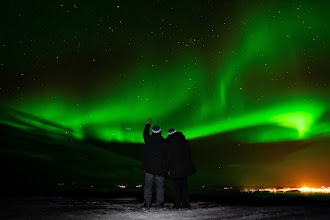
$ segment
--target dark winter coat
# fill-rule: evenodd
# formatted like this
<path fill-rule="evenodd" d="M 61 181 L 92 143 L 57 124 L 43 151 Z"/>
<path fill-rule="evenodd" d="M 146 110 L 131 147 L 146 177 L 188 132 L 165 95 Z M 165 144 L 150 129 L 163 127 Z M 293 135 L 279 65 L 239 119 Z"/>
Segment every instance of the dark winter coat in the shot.
<path fill-rule="evenodd" d="M 144 129 L 143 136 L 145 143 L 145 148 L 144 157 L 142 165 L 142 168 L 145 172 L 156 175 L 165 175 L 165 160 L 166 156 L 165 151 L 166 144 L 164 139 L 161 135 L 161 132 L 156 134 L 154 133 L 153 132 L 150 136 L 150 124 L 146 124 Z"/>
<path fill-rule="evenodd" d="M 171 171 L 169 177 L 172 178 L 179 178 L 189 176 L 195 173 L 196 171 L 191 159 L 191 154 L 190 147 L 187 140 L 186 140 L 184 135 L 180 132 L 177 132 L 168 136 L 166 139 L 168 152 L 167 153 L 166 167 L 167 171 Z"/>

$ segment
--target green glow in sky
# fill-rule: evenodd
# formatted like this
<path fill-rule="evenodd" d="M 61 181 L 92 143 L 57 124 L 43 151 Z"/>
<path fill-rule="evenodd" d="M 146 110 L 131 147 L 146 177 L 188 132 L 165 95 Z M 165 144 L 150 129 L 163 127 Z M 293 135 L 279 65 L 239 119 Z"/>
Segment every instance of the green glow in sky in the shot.
<path fill-rule="evenodd" d="M 304 139 L 330 132 L 330 122 L 326 115 L 330 112 L 329 95 L 310 86 L 299 86 L 294 90 L 288 88 L 290 77 L 297 77 L 306 67 L 304 53 L 308 51 L 315 54 L 326 53 L 324 48 L 329 46 L 329 30 L 323 29 L 321 16 L 302 9 L 297 17 L 297 9 L 277 7 L 263 12 L 254 11 L 239 18 L 237 23 L 244 23 L 240 28 L 227 32 L 235 37 L 224 46 L 218 46 L 223 56 L 218 56 L 210 52 L 208 56 L 216 60 L 213 64 L 214 68 L 206 68 L 198 52 L 184 51 L 181 59 L 170 65 L 154 64 L 153 59 L 138 64 L 125 73 L 127 77 L 123 82 L 114 86 L 109 80 L 109 88 L 105 91 L 92 93 L 90 97 L 77 101 L 73 96 L 55 90 L 56 98 L 51 98 L 43 93 L 22 101 L 8 103 L 7 107 L 32 115 L 33 117 L 10 112 L 10 118 L 3 118 L 0 122 L 31 132 L 37 132 L 34 128 L 41 128 L 57 134 L 68 135 L 78 139 L 89 138 L 110 142 L 143 142 L 142 131 L 146 120 L 150 118 L 166 132 L 170 127 L 181 131 L 190 139 L 231 131 L 246 129 L 232 138 L 242 142 L 263 142 Z M 253 80 L 258 81 L 265 81 L 264 93 L 250 85 Z M 308 78 L 302 81 L 308 82 Z"/>

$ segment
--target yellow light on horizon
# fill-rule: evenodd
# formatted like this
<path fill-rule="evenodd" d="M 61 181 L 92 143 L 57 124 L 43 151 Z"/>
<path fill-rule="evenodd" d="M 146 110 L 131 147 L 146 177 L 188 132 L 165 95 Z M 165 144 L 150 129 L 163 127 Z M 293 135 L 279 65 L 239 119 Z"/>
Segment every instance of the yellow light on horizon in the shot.
<path fill-rule="evenodd" d="M 240 190 L 243 192 L 251 192 L 253 193 L 257 191 L 262 192 L 271 192 L 269 193 L 284 192 L 297 191 L 303 193 L 330 193 L 330 187 L 326 187 L 324 186 L 320 188 L 312 188 L 305 186 L 304 187 L 296 188 L 288 188 L 278 189 L 274 188 L 272 189 L 268 188 L 258 189 L 250 189 Z"/>
<path fill-rule="evenodd" d="M 126 188 L 127 185 L 119 185 L 116 187 L 121 188 Z"/>

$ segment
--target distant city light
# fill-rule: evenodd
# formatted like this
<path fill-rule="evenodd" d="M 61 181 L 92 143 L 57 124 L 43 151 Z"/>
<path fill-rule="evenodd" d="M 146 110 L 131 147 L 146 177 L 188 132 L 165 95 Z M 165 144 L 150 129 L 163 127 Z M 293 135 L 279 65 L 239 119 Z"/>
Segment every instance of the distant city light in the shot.
<path fill-rule="evenodd" d="M 137 185 L 136 188 L 141 188 L 142 187 L 141 183 L 140 185 Z"/>
<path fill-rule="evenodd" d="M 275 193 L 279 192 L 280 193 L 289 192 L 293 192 L 310 193 L 330 193 L 330 187 L 327 187 L 323 186 L 320 188 L 312 188 L 308 187 L 304 186 L 306 187 L 288 188 L 282 188 L 278 189 L 274 188 L 256 189 L 245 189 L 240 191 L 243 192 L 251 193 L 258 192 L 264 192 Z"/>

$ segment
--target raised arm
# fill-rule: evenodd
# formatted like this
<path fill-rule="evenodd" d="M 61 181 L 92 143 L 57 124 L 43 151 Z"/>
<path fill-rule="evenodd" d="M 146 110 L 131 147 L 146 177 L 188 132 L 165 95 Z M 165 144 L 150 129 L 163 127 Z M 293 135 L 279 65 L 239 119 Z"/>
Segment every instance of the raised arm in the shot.
<path fill-rule="evenodd" d="M 151 119 L 149 119 L 146 124 L 144 129 L 143 136 L 144 140 L 146 144 L 149 144 L 150 140 L 150 133 Z"/>

